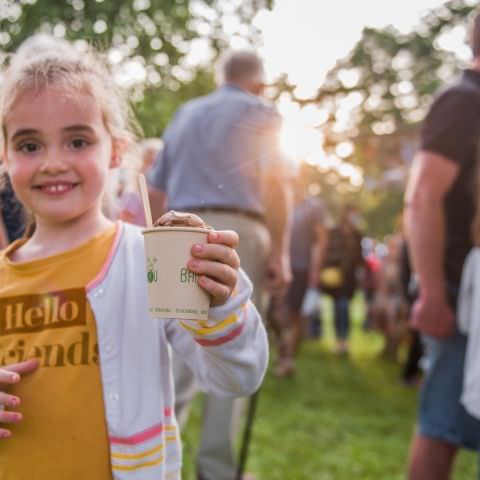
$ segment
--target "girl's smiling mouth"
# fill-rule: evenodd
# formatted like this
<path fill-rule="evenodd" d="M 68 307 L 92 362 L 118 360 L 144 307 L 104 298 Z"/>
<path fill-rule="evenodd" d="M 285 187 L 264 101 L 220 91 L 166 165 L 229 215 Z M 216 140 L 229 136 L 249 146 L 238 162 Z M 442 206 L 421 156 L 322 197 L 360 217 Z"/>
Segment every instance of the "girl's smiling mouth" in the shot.
<path fill-rule="evenodd" d="M 49 195 L 60 195 L 68 192 L 74 189 L 80 183 L 70 182 L 48 182 L 42 184 L 34 185 L 33 188 Z"/>

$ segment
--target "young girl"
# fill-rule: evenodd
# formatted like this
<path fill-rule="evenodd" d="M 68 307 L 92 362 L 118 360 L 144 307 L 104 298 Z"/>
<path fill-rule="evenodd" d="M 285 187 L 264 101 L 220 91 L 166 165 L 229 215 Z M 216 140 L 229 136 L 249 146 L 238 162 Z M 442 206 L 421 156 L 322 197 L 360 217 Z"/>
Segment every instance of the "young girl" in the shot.
<path fill-rule="evenodd" d="M 78 54 L 71 45 L 50 38 L 50 47 L 43 38 L 40 50 L 31 39 L 12 60 L 4 75 L 0 100 L 0 118 L 5 162 L 17 196 L 32 213 L 36 226 L 31 237 L 15 242 L 0 254 L 0 474 L 2 480 L 69 479 L 181 479 L 180 439 L 174 414 L 169 353 L 169 344 L 188 362 L 203 390 L 225 396 L 250 395 L 261 383 L 267 363 L 267 340 L 259 315 L 249 300 L 251 285 L 239 268 L 239 259 L 234 250 L 239 237 L 232 231 L 211 231 L 207 243 L 193 245 L 188 267 L 199 275 L 199 283 L 211 296 L 210 319 L 204 323 L 154 320 L 147 315 L 146 273 L 141 230 L 133 225 L 110 222 L 101 211 L 109 170 L 118 166 L 132 138 L 126 122 L 126 109 L 104 67 L 90 54 Z"/>

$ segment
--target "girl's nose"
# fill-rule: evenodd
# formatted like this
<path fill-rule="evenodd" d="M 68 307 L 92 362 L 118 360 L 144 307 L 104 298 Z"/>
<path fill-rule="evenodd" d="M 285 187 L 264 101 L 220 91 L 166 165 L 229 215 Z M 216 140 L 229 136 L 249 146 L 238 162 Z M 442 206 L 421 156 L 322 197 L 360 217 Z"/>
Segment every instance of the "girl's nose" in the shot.
<path fill-rule="evenodd" d="M 45 157 L 40 170 L 44 173 L 48 173 L 52 174 L 61 173 L 67 170 L 67 163 L 65 162 L 64 153 L 59 151 L 49 151 Z"/>

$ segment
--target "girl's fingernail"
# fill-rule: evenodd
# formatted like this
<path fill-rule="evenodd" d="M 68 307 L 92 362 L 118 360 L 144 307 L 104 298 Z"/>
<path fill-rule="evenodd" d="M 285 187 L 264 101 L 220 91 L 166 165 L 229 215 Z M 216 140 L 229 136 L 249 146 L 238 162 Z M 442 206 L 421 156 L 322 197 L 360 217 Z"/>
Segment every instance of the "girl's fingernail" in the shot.
<path fill-rule="evenodd" d="M 195 260 L 191 260 L 188 264 L 189 268 L 193 269 L 197 269 L 199 267 L 199 263 L 196 261 Z"/>
<path fill-rule="evenodd" d="M 2 431 L 1 433 L 0 431 L 0 436 L 4 438 L 7 438 L 11 436 L 11 433 L 8 431 Z"/>
<path fill-rule="evenodd" d="M 14 416 L 14 421 L 18 421 L 17 422 L 22 420 L 23 416 L 22 418 L 22 414 L 18 413 L 17 412 Z"/>
<path fill-rule="evenodd" d="M 11 374 L 11 376 L 10 377 L 12 382 L 18 382 L 20 380 L 20 376 L 17 374 Z"/>
<path fill-rule="evenodd" d="M 203 248 L 201 244 L 195 244 L 193 247 L 194 252 L 198 252 L 197 253 L 201 252 Z"/>
<path fill-rule="evenodd" d="M 12 406 L 19 405 L 20 403 L 20 399 L 18 398 L 12 398 L 10 401 L 10 405 Z"/>

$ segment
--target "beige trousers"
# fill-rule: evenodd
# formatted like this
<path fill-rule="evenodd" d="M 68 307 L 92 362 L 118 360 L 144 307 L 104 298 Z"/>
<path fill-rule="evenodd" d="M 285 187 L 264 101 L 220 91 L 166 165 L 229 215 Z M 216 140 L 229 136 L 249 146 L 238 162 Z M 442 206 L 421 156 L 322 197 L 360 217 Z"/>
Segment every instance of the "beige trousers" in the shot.
<path fill-rule="evenodd" d="M 204 399 L 200 443 L 197 456 L 197 471 L 203 480 L 234 480 L 236 469 L 235 444 L 241 425 L 241 418 L 246 402 L 245 398 L 232 399 L 216 397 L 212 395 L 205 395 Z M 253 300 L 262 315 L 265 302 L 263 286 L 270 247 L 270 240 L 267 228 L 260 222 L 240 214 L 232 213 L 206 211 L 208 212 L 195 212 L 217 230 L 233 229 L 239 234 L 240 242 L 237 251 L 239 255 L 242 267 L 250 278 L 254 287 Z M 176 396 L 175 403 L 175 411 L 181 427 L 185 424 L 188 416 L 189 405 L 198 391 L 191 371 L 179 357 L 174 354 L 173 359 L 173 370 Z"/>

